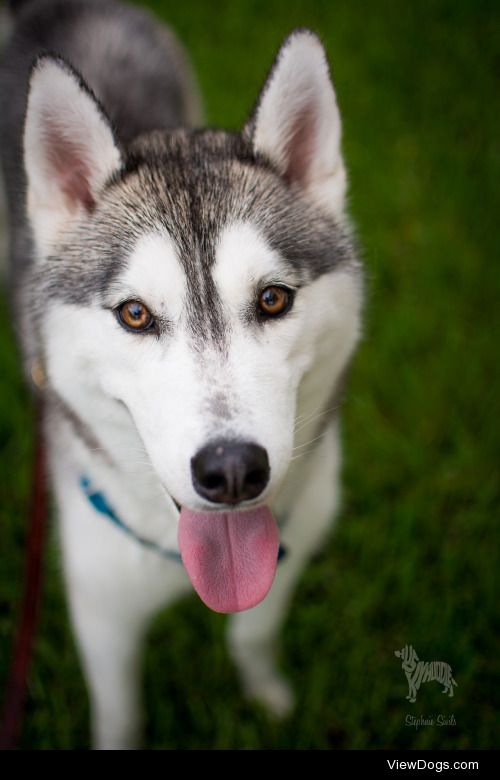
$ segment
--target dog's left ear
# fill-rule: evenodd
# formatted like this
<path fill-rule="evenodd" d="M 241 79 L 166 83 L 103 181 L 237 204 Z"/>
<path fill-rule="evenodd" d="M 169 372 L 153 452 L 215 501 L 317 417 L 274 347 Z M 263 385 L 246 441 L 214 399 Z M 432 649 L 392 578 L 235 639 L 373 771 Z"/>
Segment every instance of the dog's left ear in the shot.
<path fill-rule="evenodd" d="M 27 181 L 28 212 L 38 248 L 42 253 L 50 251 L 52 243 L 63 230 L 87 213 L 92 211 L 107 180 L 121 168 L 121 154 L 109 121 L 93 93 L 76 71 L 61 58 L 50 55 L 42 55 L 33 66 L 29 87 L 24 135 L 24 158 Z"/>
<path fill-rule="evenodd" d="M 340 148 L 341 122 L 324 48 L 316 35 L 308 30 L 297 30 L 286 39 L 280 50 L 263 89 L 253 116 L 243 133 L 251 139 L 255 152 L 267 157 L 289 182 L 300 186 L 310 198 L 333 213 L 338 214 L 343 208 L 346 185 L 346 177 Z"/>

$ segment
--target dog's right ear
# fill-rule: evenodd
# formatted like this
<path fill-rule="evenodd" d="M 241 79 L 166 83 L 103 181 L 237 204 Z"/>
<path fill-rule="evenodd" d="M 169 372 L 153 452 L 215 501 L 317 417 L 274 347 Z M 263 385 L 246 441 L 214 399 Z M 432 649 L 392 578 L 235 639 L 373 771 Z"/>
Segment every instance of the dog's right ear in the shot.
<path fill-rule="evenodd" d="M 24 135 L 24 159 L 28 190 L 28 212 L 39 252 L 45 253 L 49 251 L 55 239 L 68 224 L 94 208 L 99 193 L 108 179 L 121 167 L 121 155 L 109 121 L 94 95 L 75 71 L 60 58 L 44 54 L 35 62 L 30 81 Z"/>

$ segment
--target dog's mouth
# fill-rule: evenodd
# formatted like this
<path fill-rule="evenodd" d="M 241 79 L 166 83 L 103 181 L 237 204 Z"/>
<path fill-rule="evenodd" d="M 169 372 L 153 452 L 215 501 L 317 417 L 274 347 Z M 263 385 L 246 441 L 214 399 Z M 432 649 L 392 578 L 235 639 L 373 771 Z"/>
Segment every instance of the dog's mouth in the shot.
<path fill-rule="evenodd" d="M 181 507 L 178 536 L 179 546 L 183 563 L 194 588 L 204 603 L 212 610 L 222 613 L 239 612 L 255 606 L 264 599 L 271 587 L 276 571 L 279 547 L 279 534 L 276 522 L 270 510 L 265 505 L 247 510 L 237 511 L 201 512 Z"/>

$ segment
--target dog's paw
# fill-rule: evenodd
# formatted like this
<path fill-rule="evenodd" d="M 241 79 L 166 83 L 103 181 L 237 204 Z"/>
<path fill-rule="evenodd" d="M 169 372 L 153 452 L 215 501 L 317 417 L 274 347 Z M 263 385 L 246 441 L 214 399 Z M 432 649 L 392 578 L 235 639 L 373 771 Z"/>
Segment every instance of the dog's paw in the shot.
<path fill-rule="evenodd" d="M 281 676 L 276 676 L 258 685 L 254 685 L 246 690 L 247 697 L 263 706 L 269 715 L 276 719 L 280 720 L 285 718 L 291 714 L 295 706 L 295 696 L 291 687 L 287 681 Z"/>

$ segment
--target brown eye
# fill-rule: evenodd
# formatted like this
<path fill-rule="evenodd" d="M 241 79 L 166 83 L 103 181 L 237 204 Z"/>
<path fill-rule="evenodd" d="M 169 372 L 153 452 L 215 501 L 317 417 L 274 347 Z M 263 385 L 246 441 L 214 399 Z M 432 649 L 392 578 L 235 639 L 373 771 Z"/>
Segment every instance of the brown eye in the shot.
<path fill-rule="evenodd" d="M 118 308 L 117 312 L 120 323 L 127 329 L 139 332 L 148 330 L 154 322 L 154 318 L 144 304 L 139 301 L 127 301 Z"/>
<path fill-rule="evenodd" d="M 286 313 L 291 307 L 293 300 L 293 294 L 291 290 L 280 286 L 273 285 L 266 288 L 260 293 L 258 301 L 258 311 L 261 316 L 270 318 L 277 317 Z"/>

